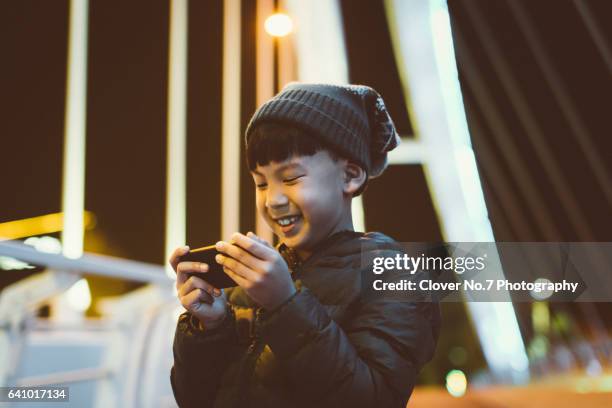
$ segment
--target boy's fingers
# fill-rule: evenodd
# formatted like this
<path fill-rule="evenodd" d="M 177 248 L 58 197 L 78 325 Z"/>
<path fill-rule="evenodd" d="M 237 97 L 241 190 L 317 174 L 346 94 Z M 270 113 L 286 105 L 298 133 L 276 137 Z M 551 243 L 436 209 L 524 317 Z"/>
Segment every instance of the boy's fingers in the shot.
<path fill-rule="evenodd" d="M 240 287 L 245 288 L 251 287 L 250 286 L 250 282 L 227 267 L 224 266 L 223 269 L 224 272 L 237 283 Z"/>
<path fill-rule="evenodd" d="M 214 302 L 214 298 L 210 294 L 205 291 L 201 289 L 195 289 L 188 293 L 184 296 L 180 298 L 181 303 L 184 308 L 190 311 L 194 311 L 197 307 L 199 303 L 204 303 L 211 304 Z"/>
<path fill-rule="evenodd" d="M 271 248 L 263 244 L 252 238 L 246 236 L 240 233 L 236 233 L 232 236 L 232 240 L 239 246 L 255 256 L 256 257 L 264 260 L 268 260 L 274 255 L 275 251 Z"/>
<path fill-rule="evenodd" d="M 244 279 L 250 281 L 256 281 L 260 275 L 258 273 L 246 266 L 240 262 L 230 257 L 219 254 L 216 256 L 215 260 L 221 265 L 225 268 L 229 268 L 232 272 L 238 275 Z"/>
<path fill-rule="evenodd" d="M 177 272 L 207 272 L 208 270 L 208 266 L 206 263 L 186 261 L 187 262 L 180 262 L 177 266 Z"/>
<path fill-rule="evenodd" d="M 207 272 L 209 268 L 207 264 L 203 263 L 186 261 L 187 262 L 181 262 L 177 265 L 176 269 L 177 277 L 177 287 L 183 284 L 189 277 L 188 273 L 199 272 Z"/>
<path fill-rule="evenodd" d="M 261 269 L 263 261 L 259 259 L 250 254 L 249 252 L 237 245 L 227 243 L 227 242 L 220 241 L 216 243 L 216 249 L 221 252 L 236 260 L 252 269 Z"/>
<path fill-rule="evenodd" d="M 169 259 L 169 262 L 175 272 L 177 272 L 177 266 L 179 262 L 179 258 L 189 252 L 190 249 L 189 246 L 184 246 L 182 247 L 176 248 L 171 255 Z"/>
<path fill-rule="evenodd" d="M 211 294 L 204 290 L 200 289 L 197 289 L 193 291 L 196 292 L 196 290 L 199 295 L 199 301 L 203 303 L 212 304 L 214 303 L 214 298 Z"/>
<path fill-rule="evenodd" d="M 220 296 L 220 290 L 215 288 L 204 280 L 197 276 L 190 276 L 183 285 L 179 288 L 178 293 L 179 296 L 184 296 L 188 293 L 195 289 L 201 289 L 213 296 L 217 292 Z"/>

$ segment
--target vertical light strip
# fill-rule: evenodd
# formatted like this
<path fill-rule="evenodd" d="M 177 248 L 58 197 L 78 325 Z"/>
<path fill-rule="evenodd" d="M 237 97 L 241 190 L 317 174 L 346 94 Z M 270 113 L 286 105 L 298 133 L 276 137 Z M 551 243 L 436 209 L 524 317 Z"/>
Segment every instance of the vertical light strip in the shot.
<path fill-rule="evenodd" d="M 407 138 L 402 138 L 402 141 L 397 148 L 388 153 L 388 161 L 389 165 L 400 164 L 425 164 L 427 160 L 427 151 L 424 146 L 420 141 Z"/>
<path fill-rule="evenodd" d="M 406 73 L 401 79 L 411 81 L 403 84 L 407 97 L 412 103 L 420 139 L 427 152 L 425 169 L 445 238 L 448 242 L 493 242 L 494 238 L 486 207 L 469 135 L 457 72 L 447 4 L 444 0 L 386 0 L 386 8 L 392 34 L 398 67 Z M 528 380 L 528 360 L 512 304 L 508 294 L 506 302 L 488 303 L 469 302 L 467 306 L 481 343 L 482 349 L 491 371 L 497 379 L 519 383 Z M 503 272 L 497 254 L 489 254 L 488 271 L 491 277 L 503 278 Z"/>
<path fill-rule="evenodd" d="M 337 0 L 312 0 L 308 1 L 294 0 L 287 0 L 286 5 L 290 15 L 295 21 L 296 30 L 297 68 L 298 80 L 305 82 L 347 84 L 349 80 L 348 71 L 348 61 L 345 44 L 340 6 Z M 352 211 L 354 228 L 359 231 L 365 231 L 365 223 L 362 200 L 361 196 L 352 200 Z"/>
<path fill-rule="evenodd" d="M 274 13 L 274 0 L 257 0 L 256 17 L 256 103 L 258 107 L 273 96 L 274 86 L 273 81 L 274 77 L 273 70 L 273 37 L 266 33 L 264 26 L 265 20 Z"/>
<path fill-rule="evenodd" d="M 271 36 L 265 32 L 264 25 L 265 19 L 274 13 L 274 4 L 273 0 L 257 0 L 256 17 L 256 104 L 258 107 L 273 96 L 274 87 L 273 46 L 273 40 Z M 256 234 L 271 243 L 273 242 L 273 232 L 256 210 Z"/>
<path fill-rule="evenodd" d="M 353 224 L 355 230 L 365 232 L 366 230 L 365 225 L 365 221 L 362 196 L 358 196 L 353 199 L 351 203 Z"/>
<path fill-rule="evenodd" d="M 62 210 L 64 215 L 63 230 L 61 234 L 63 253 L 66 257 L 77 258 L 81 256 L 83 251 L 84 229 L 83 219 L 84 215 L 86 119 L 87 85 L 87 54 L 88 32 L 88 0 L 72 0 L 70 4 L 66 94 L 63 175 Z"/>
<path fill-rule="evenodd" d="M 289 83 L 297 80 L 297 73 L 295 57 L 295 37 L 292 33 L 283 37 L 277 37 L 278 53 L 278 62 L 279 66 L 278 73 L 278 89 L 281 89 Z M 279 0 L 278 11 L 283 12 L 287 9 L 286 1 L 282 0 Z"/>
<path fill-rule="evenodd" d="M 64 138 L 63 182 L 62 197 L 63 227 L 61 235 L 63 255 L 69 258 L 78 258 L 83 254 L 84 232 L 84 219 L 86 122 L 87 84 L 88 11 L 88 0 L 72 0 L 70 3 L 67 60 L 66 99 L 65 109 Z M 74 307 L 76 302 L 84 305 L 91 297 L 87 283 L 82 278 L 65 293 L 53 299 L 51 303 L 51 318 L 57 321 L 80 321 L 83 317 L 83 310 Z"/>
<path fill-rule="evenodd" d="M 348 67 L 340 8 L 337 0 L 312 0 L 308 1 L 292 0 L 287 0 L 286 5 L 290 15 L 294 20 L 297 55 L 297 70 L 299 80 L 305 82 L 320 82 L 342 84 L 348 83 Z"/>
<path fill-rule="evenodd" d="M 166 257 L 177 247 L 184 245 L 186 240 L 186 145 L 187 65 L 188 25 L 188 0 L 171 0 L 170 5 L 168 80 L 167 123 L 167 147 L 166 230 L 165 251 Z M 166 262 L 166 272 L 173 278 L 175 274 Z"/>
<path fill-rule="evenodd" d="M 222 197 L 221 208 L 222 218 L 221 227 L 222 239 L 228 239 L 232 233 L 239 231 L 240 201 L 240 145 L 242 138 L 240 132 L 240 102 L 241 80 L 241 7 L 240 0 L 224 0 L 223 67 L 222 90 Z"/>

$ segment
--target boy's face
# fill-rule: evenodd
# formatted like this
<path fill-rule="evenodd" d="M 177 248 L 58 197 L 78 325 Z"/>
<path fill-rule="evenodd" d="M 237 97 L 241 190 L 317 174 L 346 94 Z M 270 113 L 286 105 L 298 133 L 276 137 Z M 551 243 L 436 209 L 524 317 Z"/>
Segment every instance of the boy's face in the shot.
<path fill-rule="evenodd" d="M 344 169 L 344 160 L 335 160 L 325 151 L 320 151 L 311 156 L 294 156 L 282 162 L 272 162 L 264 166 L 259 165 L 252 173 L 256 186 L 256 202 L 258 211 L 282 242 L 299 251 L 307 252 L 316 244 L 333 233 L 346 228 L 347 217 L 343 191 Z"/>

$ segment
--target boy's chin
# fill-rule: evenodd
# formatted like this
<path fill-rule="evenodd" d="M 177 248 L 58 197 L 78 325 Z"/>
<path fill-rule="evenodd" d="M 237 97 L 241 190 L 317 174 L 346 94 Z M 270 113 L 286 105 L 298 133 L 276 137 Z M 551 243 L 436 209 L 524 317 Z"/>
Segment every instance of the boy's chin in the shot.
<path fill-rule="evenodd" d="M 291 249 L 298 250 L 302 249 L 303 246 L 301 240 L 296 237 L 285 237 L 281 235 L 278 236 L 280 242 L 281 242 Z"/>
<path fill-rule="evenodd" d="M 286 245 L 288 247 L 298 252 L 302 252 L 309 253 L 314 246 L 316 246 L 316 242 L 312 238 L 307 236 L 306 237 L 298 236 L 289 237 L 279 236 L 279 241 Z"/>

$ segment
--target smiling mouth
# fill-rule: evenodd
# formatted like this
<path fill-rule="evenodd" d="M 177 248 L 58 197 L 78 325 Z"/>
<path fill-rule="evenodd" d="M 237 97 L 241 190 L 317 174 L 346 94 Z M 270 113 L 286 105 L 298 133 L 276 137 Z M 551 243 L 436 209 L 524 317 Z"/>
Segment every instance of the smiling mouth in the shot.
<path fill-rule="evenodd" d="M 299 215 L 289 215 L 277 218 L 273 218 L 274 221 L 278 226 L 284 237 L 289 237 L 295 235 L 299 230 L 300 221 L 302 218 L 302 216 L 298 214 Z"/>
<path fill-rule="evenodd" d="M 292 225 L 301 217 L 298 215 L 291 215 L 289 216 L 281 217 L 273 220 L 280 226 L 283 227 L 287 227 Z"/>

